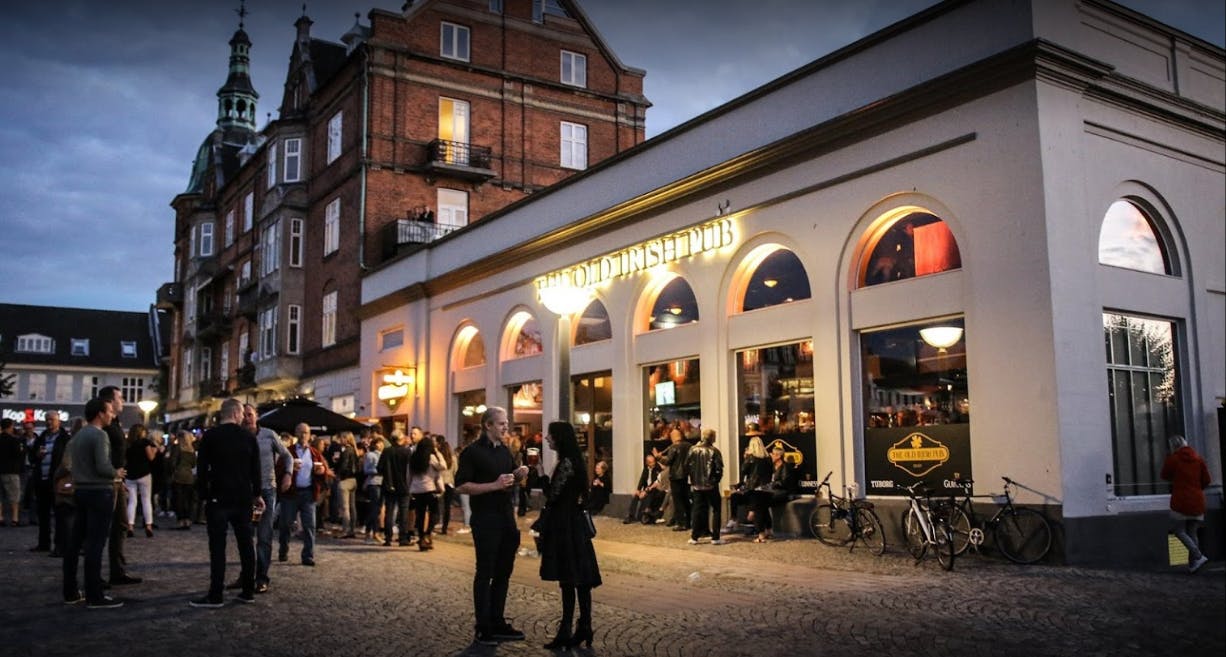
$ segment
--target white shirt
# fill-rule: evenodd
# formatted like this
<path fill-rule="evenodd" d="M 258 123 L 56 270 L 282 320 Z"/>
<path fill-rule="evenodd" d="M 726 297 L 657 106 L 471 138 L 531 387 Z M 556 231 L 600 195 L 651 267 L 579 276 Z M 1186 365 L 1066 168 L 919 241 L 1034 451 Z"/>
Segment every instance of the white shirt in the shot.
<path fill-rule="evenodd" d="M 303 446 L 295 444 L 293 448 L 294 455 L 302 462 L 300 467 L 294 478 L 294 486 L 297 488 L 307 488 L 312 486 L 312 482 L 313 462 L 309 446 Z"/>

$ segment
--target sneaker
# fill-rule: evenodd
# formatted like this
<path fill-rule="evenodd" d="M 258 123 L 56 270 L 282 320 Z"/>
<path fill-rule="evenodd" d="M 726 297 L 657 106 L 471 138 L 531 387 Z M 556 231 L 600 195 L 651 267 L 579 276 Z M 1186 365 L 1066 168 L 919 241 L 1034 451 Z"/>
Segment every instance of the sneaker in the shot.
<path fill-rule="evenodd" d="M 1208 562 L 1208 558 L 1202 554 L 1200 558 L 1196 560 L 1189 565 L 1189 573 L 1195 573 Z"/>
<path fill-rule="evenodd" d="M 79 604 L 85 602 L 85 598 L 82 591 L 78 591 L 74 597 L 67 597 L 63 600 L 65 605 L 72 605 Z"/>
<path fill-rule="evenodd" d="M 691 538 L 686 542 L 690 545 L 698 545 L 699 541 L 696 539 Z"/>
<path fill-rule="evenodd" d="M 86 605 L 88 609 L 105 609 L 122 607 L 124 603 L 108 596 L 103 596 L 100 600 L 92 601 L 88 601 Z"/>
<path fill-rule="evenodd" d="M 240 603 L 251 604 L 255 602 L 255 594 L 252 592 L 243 592 L 238 595 L 237 598 Z"/>
<path fill-rule="evenodd" d="M 525 639 L 525 634 L 521 631 L 515 628 L 508 622 L 504 621 L 491 630 L 490 635 L 498 641 L 521 641 Z"/>
<path fill-rule="evenodd" d="M 206 596 L 202 598 L 192 600 L 189 602 L 189 606 L 197 608 L 220 608 L 224 606 L 224 602 L 221 600 L 215 600 Z"/>
<path fill-rule="evenodd" d="M 499 644 L 499 640 L 493 636 L 491 631 L 478 629 L 476 633 L 474 641 L 478 644 L 489 646 L 495 646 Z"/>
<path fill-rule="evenodd" d="M 456 531 L 457 534 L 470 534 L 472 530 L 468 527 L 462 527 L 457 530 Z"/>
<path fill-rule="evenodd" d="M 260 594 L 267 593 L 270 589 L 269 583 L 265 582 L 258 582 L 255 587 L 255 593 Z"/>
<path fill-rule="evenodd" d="M 711 542 L 712 545 L 722 545 L 727 544 L 725 543 L 727 542 L 722 539 L 713 539 Z"/>

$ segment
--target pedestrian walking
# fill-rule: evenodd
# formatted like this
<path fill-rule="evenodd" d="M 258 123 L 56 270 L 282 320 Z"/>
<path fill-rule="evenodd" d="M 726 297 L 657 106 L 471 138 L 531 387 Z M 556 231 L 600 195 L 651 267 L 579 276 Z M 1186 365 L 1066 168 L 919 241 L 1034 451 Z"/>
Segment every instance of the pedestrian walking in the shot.
<path fill-rule="evenodd" d="M 1203 490 L 1210 484 L 1210 476 L 1205 462 L 1182 435 L 1173 435 L 1167 441 L 1172 452 L 1165 461 L 1160 473 L 1162 479 L 1171 482 L 1170 510 L 1176 536 L 1189 551 L 1189 573 L 1196 573 L 1208 560 L 1201 550 L 1197 533 L 1204 519 L 1206 500 Z"/>

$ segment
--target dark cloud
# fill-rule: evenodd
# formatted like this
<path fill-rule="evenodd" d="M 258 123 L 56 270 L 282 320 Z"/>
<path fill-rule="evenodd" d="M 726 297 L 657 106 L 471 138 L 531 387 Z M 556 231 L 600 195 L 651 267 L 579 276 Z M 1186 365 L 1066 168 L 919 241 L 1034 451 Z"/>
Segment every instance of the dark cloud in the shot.
<path fill-rule="evenodd" d="M 171 279 L 172 198 L 185 188 L 199 141 L 214 127 L 216 91 L 226 78 L 229 39 L 237 26 L 236 1 L 196 0 L 44 0 L 37 2 L 5 2 L 0 10 L 0 60 L 5 62 L 4 84 L 0 85 L 0 220 L 6 248 L 0 260 L 0 301 L 135 310 L 146 308 L 159 284 Z M 624 64 L 647 70 L 645 93 L 654 104 L 648 115 L 648 137 L 659 133 L 932 4 L 931 0 L 706 0 L 581 0 L 583 8 Z M 249 0 L 246 29 L 252 40 L 252 80 L 260 94 L 260 119 L 278 105 L 301 0 Z M 1124 4 L 1220 46 L 1226 38 L 1226 5 L 1219 0 L 1130 0 Z M 397 11 L 403 2 L 332 1 L 307 3 L 315 36 L 336 40 L 373 7 Z"/>

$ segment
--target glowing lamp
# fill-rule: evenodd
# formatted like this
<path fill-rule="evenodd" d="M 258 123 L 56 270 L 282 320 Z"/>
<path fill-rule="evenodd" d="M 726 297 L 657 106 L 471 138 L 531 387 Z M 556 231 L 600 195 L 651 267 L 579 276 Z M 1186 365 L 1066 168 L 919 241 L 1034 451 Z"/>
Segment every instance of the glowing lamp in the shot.
<path fill-rule="evenodd" d="M 934 326 L 924 328 L 919 331 L 921 339 L 927 344 L 938 349 L 943 351 L 956 344 L 960 341 L 963 335 L 963 330 L 961 327 L 949 326 Z"/>

